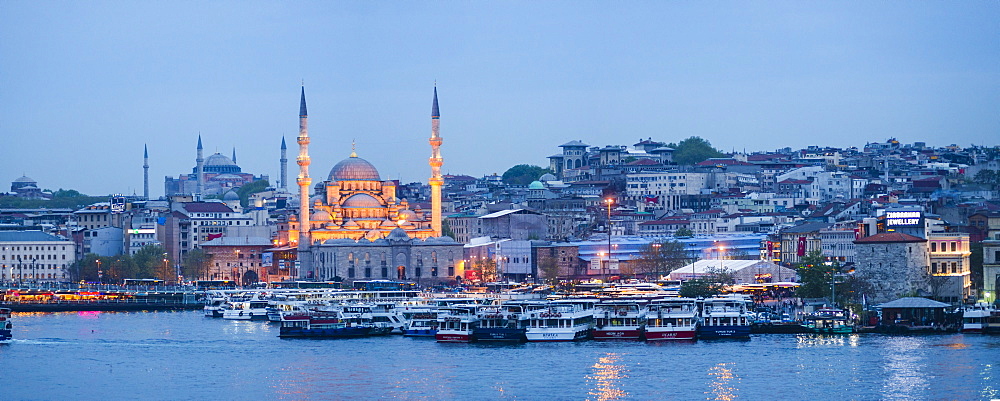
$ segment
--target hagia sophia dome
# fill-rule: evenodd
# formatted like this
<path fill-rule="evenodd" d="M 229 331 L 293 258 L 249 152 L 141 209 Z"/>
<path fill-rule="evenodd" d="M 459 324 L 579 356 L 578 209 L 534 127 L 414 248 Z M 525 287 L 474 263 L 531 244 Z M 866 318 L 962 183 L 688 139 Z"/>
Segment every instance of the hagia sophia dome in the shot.
<path fill-rule="evenodd" d="M 372 164 L 352 153 L 350 157 L 339 162 L 331 169 L 328 180 L 332 181 L 380 181 L 380 177 L 378 171 Z"/>

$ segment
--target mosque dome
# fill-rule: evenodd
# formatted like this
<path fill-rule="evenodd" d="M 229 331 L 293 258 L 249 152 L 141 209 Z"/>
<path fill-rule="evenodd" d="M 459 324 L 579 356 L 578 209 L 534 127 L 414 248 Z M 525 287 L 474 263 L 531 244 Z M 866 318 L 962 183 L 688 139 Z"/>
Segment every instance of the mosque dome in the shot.
<path fill-rule="evenodd" d="M 223 199 L 225 201 L 236 201 L 240 200 L 240 196 L 234 191 L 230 190 L 224 194 Z"/>
<path fill-rule="evenodd" d="M 415 212 L 410 210 L 405 210 L 405 209 L 399 211 L 397 216 L 398 219 L 410 221 L 418 219 L 417 218 L 417 216 Z"/>
<path fill-rule="evenodd" d="M 550 173 L 546 173 L 540 177 L 538 181 L 544 182 L 557 180 L 556 176 Z"/>
<path fill-rule="evenodd" d="M 205 166 L 236 166 L 236 163 L 234 162 L 228 157 L 220 153 L 216 153 L 209 156 L 205 161 Z"/>
<path fill-rule="evenodd" d="M 379 208 L 383 207 L 380 201 L 371 195 L 364 193 L 358 193 L 351 196 L 342 202 L 342 207 L 349 208 Z"/>
<path fill-rule="evenodd" d="M 529 184 L 528 189 L 531 190 L 538 190 L 545 189 L 543 184 L 539 181 L 534 181 Z"/>
<path fill-rule="evenodd" d="M 380 177 L 376 168 L 369 162 L 352 154 L 352 156 L 337 163 L 331 170 L 329 176 L 329 181 L 380 181 Z"/>
<path fill-rule="evenodd" d="M 26 176 L 23 176 L 13 181 L 15 183 L 36 183 L 36 181 Z"/>
<path fill-rule="evenodd" d="M 312 214 L 311 219 L 311 220 L 316 221 L 331 221 L 332 217 L 328 212 L 324 210 L 320 210 Z"/>

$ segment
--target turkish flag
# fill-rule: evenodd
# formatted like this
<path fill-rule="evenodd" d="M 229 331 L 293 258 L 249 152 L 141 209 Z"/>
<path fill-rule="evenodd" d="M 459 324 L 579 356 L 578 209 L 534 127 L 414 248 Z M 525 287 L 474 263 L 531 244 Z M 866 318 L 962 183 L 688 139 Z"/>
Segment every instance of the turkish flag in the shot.
<path fill-rule="evenodd" d="M 805 256 L 806 250 L 806 237 L 800 237 L 798 238 L 797 249 L 797 255 L 801 257 L 801 256 Z"/>

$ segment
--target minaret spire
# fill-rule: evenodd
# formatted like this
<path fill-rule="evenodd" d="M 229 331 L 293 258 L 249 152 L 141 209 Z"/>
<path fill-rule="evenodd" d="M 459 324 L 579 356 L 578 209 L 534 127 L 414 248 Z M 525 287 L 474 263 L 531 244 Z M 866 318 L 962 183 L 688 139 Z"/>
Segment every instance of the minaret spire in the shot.
<path fill-rule="evenodd" d="M 282 136 L 281 146 L 280 151 L 280 177 L 279 175 L 280 183 L 280 188 L 287 190 L 287 156 L 286 154 L 287 148 L 284 136 Z"/>
<path fill-rule="evenodd" d="M 299 154 L 296 161 L 299 166 L 299 174 L 296 181 L 299 186 L 299 193 L 300 207 L 298 219 L 299 228 L 298 243 L 298 252 L 301 269 L 299 273 L 300 278 L 312 277 L 312 265 L 309 250 L 311 243 L 310 229 L 311 229 L 309 188 L 311 181 L 308 170 L 311 161 L 308 152 L 308 146 L 310 139 L 308 134 L 306 102 L 303 85 L 301 90 L 299 122 L 299 133 L 297 140 L 299 147 Z"/>
<path fill-rule="evenodd" d="M 143 195 L 145 199 L 149 200 L 149 179 L 148 146 L 144 143 L 144 162 L 143 166 L 144 174 L 144 190 Z"/>
<path fill-rule="evenodd" d="M 196 197 L 200 199 L 203 193 L 204 183 L 203 157 L 203 153 L 202 138 L 199 132 L 198 139 L 196 162 Z"/>
<path fill-rule="evenodd" d="M 233 154 L 232 159 L 232 160 L 235 164 L 237 160 L 236 151 L 236 150 L 234 146 L 232 153 Z"/>
<path fill-rule="evenodd" d="M 431 187 L 431 211 L 432 217 L 431 222 L 431 226 L 435 236 L 442 236 L 442 205 L 441 190 L 443 183 L 443 178 L 441 174 L 441 167 L 444 163 L 440 153 L 440 147 L 443 141 L 439 133 L 439 121 L 440 115 L 439 111 L 437 91 L 435 82 L 433 99 L 431 116 L 432 132 L 429 140 L 432 150 L 432 154 L 429 160 L 429 164 L 431 168 L 431 176 L 428 183 Z"/>

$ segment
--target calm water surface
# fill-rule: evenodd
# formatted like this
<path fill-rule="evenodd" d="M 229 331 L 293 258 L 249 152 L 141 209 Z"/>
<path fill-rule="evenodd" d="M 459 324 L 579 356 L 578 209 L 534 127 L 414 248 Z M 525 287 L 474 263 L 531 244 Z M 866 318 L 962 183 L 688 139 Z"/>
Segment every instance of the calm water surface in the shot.
<path fill-rule="evenodd" d="M 14 314 L 14 343 L 0 347 L 0 399 L 171 399 L 225 400 L 282 399 L 449 399 L 638 400 L 681 399 L 811 400 L 838 399 L 879 400 L 1000 399 L 1000 336 L 960 335 L 896 336 L 870 335 L 755 335 L 751 340 L 653 344 L 629 342 L 537 343 L 510 345 L 466 344 L 439 344 L 430 339 L 391 337 L 336 340 L 278 339 L 278 326 L 264 322 L 237 322 L 203 317 L 200 312 Z"/>

